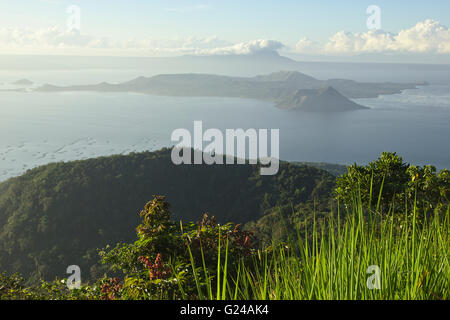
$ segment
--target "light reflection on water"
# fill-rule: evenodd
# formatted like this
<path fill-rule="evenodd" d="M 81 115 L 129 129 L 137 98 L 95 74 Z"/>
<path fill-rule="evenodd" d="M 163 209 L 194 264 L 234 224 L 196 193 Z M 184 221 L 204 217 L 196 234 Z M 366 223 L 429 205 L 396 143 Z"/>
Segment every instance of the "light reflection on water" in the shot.
<path fill-rule="evenodd" d="M 417 164 L 434 164 L 439 168 L 450 167 L 450 150 L 449 146 L 450 130 L 450 86 L 433 86 L 407 91 L 399 95 L 386 96 L 375 99 L 360 99 L 356 101 L 373 109 L 333 114 L 318 114 L 278 110 L 270 104 L 257 101 L 225 98 L 185 98 L 163 97 L 124 93 L 34 93 L 0 92 L 0 181 L 20 174 L 31 168 L 51 162 L 90 158 L 100 156 L 159 149 L 171 145 L 170 136 L 174 129 L 181 128 L 193 130 L 193 120 L 202 120 L 205 128 L 218 128 L 224 130 L 228 128 L 280 128 L 280 157 L 285 160 L 340 163 L 345 164 L 356 162 L 365 163 L 374 159 L 383 151 L 394 151 L 403 156 L 406 161 Z"/>

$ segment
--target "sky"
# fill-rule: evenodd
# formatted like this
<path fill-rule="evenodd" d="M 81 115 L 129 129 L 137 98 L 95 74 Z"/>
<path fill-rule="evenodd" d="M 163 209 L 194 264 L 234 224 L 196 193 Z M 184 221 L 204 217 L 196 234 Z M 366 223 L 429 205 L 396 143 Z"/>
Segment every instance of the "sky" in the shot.
<path fill-rule="evenodd" d="M 209 55 L 214 54 L 250 54 L 260 51 L 276 51 L 285 55 L 348 56 L 365 54 L 372 55 L 416 55 L 420 63 L 421 56 L 450 56 L 450 0 L 415 1 L 393 0 L 325 0 L 321 1 L 283 0 L 150 0 L 0 0 L 0 54 L 46 54 L 148 56 L 173 56 L 185 54 Z"/>

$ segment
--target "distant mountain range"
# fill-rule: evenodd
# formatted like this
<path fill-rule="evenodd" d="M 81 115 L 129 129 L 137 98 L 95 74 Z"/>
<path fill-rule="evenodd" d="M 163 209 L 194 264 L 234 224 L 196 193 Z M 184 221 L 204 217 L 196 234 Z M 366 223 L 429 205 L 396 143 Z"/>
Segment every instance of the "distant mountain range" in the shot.
<path fill-rule="evenodd" d="M 254 77 L 234 77 L 206 74 L 189 73 L 185 74 L 164 74 L 151 77 L 139 77 L 131 81 L 115 84 L 104 82 L 92 85 L 58 86 L 46 84 L 35 90 L 43 92 L 68 91 L 130 92 L 169 96 L 187 96 L 224 97 L 247 98 L 273 102 L 280 109 L 325 112 L 334 112 L 358 110 L 367 108 L 348 99 L 351 98 L 370 98 L 382 95 L 399 93 L 403 90 L 416 88 L 418 84 L 408 83 L 404 84 L 392 83 L 360 83 L 355 81 L 342 79 L 320 80 L 296 71 L 282 71 Z"/>
<path fill-rule="evenodd" d="M 21 79 L 16 81 L 11 83 L 11 84 L 15 85 L 26 86 L 30 86 L 34 84 L 31 80 L 25 79 Z"/>

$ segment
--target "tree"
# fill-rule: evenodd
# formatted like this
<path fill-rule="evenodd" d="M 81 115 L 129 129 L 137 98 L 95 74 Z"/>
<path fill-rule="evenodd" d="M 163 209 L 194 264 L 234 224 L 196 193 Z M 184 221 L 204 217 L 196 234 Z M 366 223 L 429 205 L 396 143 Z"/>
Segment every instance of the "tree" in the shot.
<path fill-rule="evenodd" d="M 401 210 L 405 207 L 405 203 L 411 206 L 417 205 L 418 209 L 424 213 L 432 209 L 446 208 L 449 203 L 450 193 L 449 172 L 445 169 L 438 173 L 435 167 L 431 166 L 420 167 L 411 165 L 404 163 L 402 158 L 395 153 L 384 152 L 377 160 L 370 163 L 366 166 L 360 166 L 356 164 L 348 167 L 348 173 L 337 178 L 336 186 L 334 192 L 337 199 L 343 202 L 347 208 L 352 207 L 360 199 L 363 205 L 367 208 L 372 208 L 378 204 L 378 198 L 380 202 L 379 212 L 386 213 L 391 209 L 395 212 Z M 416 203 L 416 199 L 420 199 L 420 203 Z"/>
<path fill-rule="evenodd" d="M 221 263 L 225 264 L 223 250 L 227 250 L 228 256 L 227 263 L 230 273 L 241 259 L 251 256 L 258 244 L 252 233 L 248 231 L 242 231 L 239 225 L 228 224 L 220 225 L 215 222 L 215 218 L 204 214 L 203 219 L 197 223 L 191 222 L 178 224 L 171 220 L 171 214 L 168 204 L 163 196 L 154 196 L 154 199 L 146 204 L 140 215 L 142 222 L 137 228 L 138 240 L 132 244 L 119 244 L 112 249 L 107 248 L 99 252 L 103 263 L 109 265 L 112 271 L 120 271 L 125 277 L 123 285 L 117 291 L 111 290 L 122 284 L 114 279 L 113 284 L 105 283 L 105 297 L 119 297 L 135 299 L 145 299 L 163 294 L 160 299 L 177 299 L 188 296 L 195 297 L 198 291 L 198 285 L 215 285 L 214 275 L 216 271 L 220 249 L 222 253 Z"/>

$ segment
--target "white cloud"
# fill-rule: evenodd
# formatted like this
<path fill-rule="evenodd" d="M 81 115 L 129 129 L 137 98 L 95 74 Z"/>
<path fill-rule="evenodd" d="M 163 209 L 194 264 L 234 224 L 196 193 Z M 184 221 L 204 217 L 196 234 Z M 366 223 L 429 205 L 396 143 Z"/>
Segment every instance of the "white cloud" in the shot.
<path fill-rule="evenodd" d="M 211 49 L 197 51 L 196 54 L 208 54 L 231 55 L 248 55 L 263 52 L 274 52 L 278 50 L 283 48 L 284 46 L 281 42 L 274 40 L 259 39 L 240 43 L 224 47 L 219 47 Z"/>
<path fill-rule="evenodd" d="M 49 28 L 36 30 L 30 29 L 4 28 L 0 28 L 0 47 L 21 48 L 27 49 L 38 48 L 53 48 L 76 47 L 90 47 L 94 48 L 103 47 L 111 47 L 113 44 L 106 38 L 96 38 L 89 36 L 83 35 L 76 31 L 62 31 L 56 27 Z"/>
<path fill-rule="evenodd" d="M 162 53 L 166 52 L 176 54 L 195 54 L 196 52 L 208 50 L 214 50 L 219 47 L 225 47 L 230 45 L 230 43 L 226 41 L 220 39 L 216 36 L 206 37 L 195 37 L 191 36 L 186 38 L 168 39 L 150 39 L 136 42 L 135 48 L 144 48 L 150 51 L 157 51 Z"/>
<path fill-rule="evenodd" d="M 438 54 L 446 54 L 450 53 L 450 30 L 438 21 L 434 20 L 428 20 L 418 23 L 413 27 L 409 29 L 403 30 L 395 34 L 379 30 L 372 30 L 362 33 L 353 33 L 341 31 L 334 34 L 324 46 L 318 47 L 304 39 L 300 40 L 296 47 L 296 52 L 301 53 L 308 53 L 313 52 L 323 54 L 349 54 L 372 53 L 415 53 Z"/>
<path fill-rule="evenodd" d="M 362 33 L 338 32 L 331 37 L 326 43 L 321 44 L 307 38 L 302 38 L 291 48 L 285 48 L 284 44 L 276 40 L 260 39 L 238 43 L 234 43 L 220 39 L 216 36 L 206 37 L 193 37 L 169 39 L 135 39 L 119 40 L 106 37 L 87 35 L 76 31 L 72 32 L 56 27 L 41 29 L 0 28 L 0 53 L 45 54 L 121 55 L 162 56 L 187 54 L 196 55 L 248 55 L 260 52 L 275 52 L 281 49 L 297 53 L 329 55 L 352 55 L 364 53 L 391 53 L 450 54 L 450 30 L 438 21 L 434 20 L 427 20 L 418 23 L 411 28 L 392 33 L 380 30 L 371 30 Z"/>
<path fill-rule="evenodd" d="M 313 53 L 317 52 L 320 48 L 320 44 L 305 37 L 303 37 L 297 42 L 294 48 L 295 53 L 296 52 L 303 53 Z"/>
<path fill-rule="evenodd" d="M 246 55 L 264 51 L 275 51 L 285 46 L 281 42 L 272 40 L 256 40 L 234 44 L 220 39 L 216 36 L 206 37 L 193 37 L 170 39 L 139 39 L 117 40 L 106 37 L 96 37 L 83 34 L 77 31 L 64 31 L 57 27 L 36 30 L 30 29 L 0 28 L 0 48 L 2 52 L 27 53 L 66 53 L 70 54 L 78 52 L 84 54 L 117 54 L 160 55 L 179 55 L 183 54 L 204 55 Z"/>
<path fill-rule="evenodd" d="M 432 20 L 428 20 L 423 22 L 419 22 L 416 26 L 408 30 L 401 31 L 396 38 L 396 41 L 400 50 L 410 51 L 424 53 L 428 52 L 437 53 L 450 53 L 450 30 L 438 21 Z"/>

